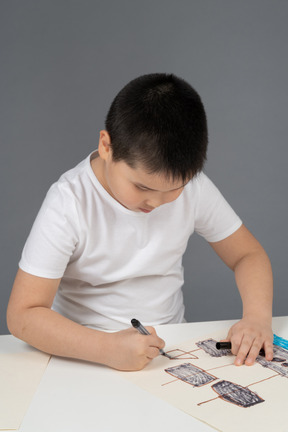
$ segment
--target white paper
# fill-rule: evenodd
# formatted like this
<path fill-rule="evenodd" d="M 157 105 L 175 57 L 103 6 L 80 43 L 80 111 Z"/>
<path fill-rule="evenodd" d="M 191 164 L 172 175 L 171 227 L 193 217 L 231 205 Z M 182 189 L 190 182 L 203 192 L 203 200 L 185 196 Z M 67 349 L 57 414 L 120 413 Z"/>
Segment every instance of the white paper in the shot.
<path fill-rule="evenodd" d="M 188 414 L 206 423 L 220 431 L 226 432 L 261 431 L 273 431 L 282 432 L 287 431 L 288 409 L 288 351 L 282 348 L 274 347 L 274 361 L 266 362 L 264 357 L 258 355 L 257 362 L 252 366 L 234 366 L 235 357 L 230 353 L 216 350 L 214 341 L 224 339 L 227 331 L 215 334 L 191 340 L 174 347 L 168 347 L 166 352 L 177 358 L 170 360 L 162 356 L 157 357 L 142 371 L 121 373 L 127 379 L 182 410 Z M 219 353 L 220 357 L 212 356 Z M 195 345 L 200 342 L 200 346 Z"/>
<path fill-rule="evenodd" d="M 33 351 L 7 354 L 0 354 L 0 429 L 19 429 L 24 416 L 35 393 L 45 370 L 49 362 L 50 356 L 37 350 Z"/>

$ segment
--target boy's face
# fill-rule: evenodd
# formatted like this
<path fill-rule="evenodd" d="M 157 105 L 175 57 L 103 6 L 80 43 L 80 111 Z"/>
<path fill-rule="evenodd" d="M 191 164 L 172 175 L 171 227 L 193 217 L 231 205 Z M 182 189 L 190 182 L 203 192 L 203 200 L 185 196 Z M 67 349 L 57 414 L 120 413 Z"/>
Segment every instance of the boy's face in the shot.
<path fill-rule="evenodd" d="M 112 159 L 112 154 L 110 146 L 102 146 L 100 138 L 99 147 L 99 157 L 95 161 L 93 169 L 96 176 L 102 185 L 112 197 L 125 207 L 132 211 L 138 212 L 149 213 L 161 205 L 174 201 L 183 191 L 185 184 L 180 180 L 168 180 L 165 176 L 156 174 L 148 174 L 143 167 L 132 168 L 123 161 L 115 162 Z"/>

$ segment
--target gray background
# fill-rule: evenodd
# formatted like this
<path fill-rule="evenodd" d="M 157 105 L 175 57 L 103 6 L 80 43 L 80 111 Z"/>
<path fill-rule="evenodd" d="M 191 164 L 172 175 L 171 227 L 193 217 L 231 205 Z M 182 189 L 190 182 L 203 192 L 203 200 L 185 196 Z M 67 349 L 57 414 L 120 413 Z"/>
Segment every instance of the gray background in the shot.
<path fill-rule="evenodd" d="M 287 143 L 287 78 L 288 2 L 284 0 L 186 0 L 117 0 L 66 0 L 0 0 L 1 87 L 1 169 L 1 251 L 0 332 L 6 334 L 5 311 L 23 245 L 48 187 L 65 171 L 86 157 L 97 145 L 99 131 L 104 125 L 105 114 L 114 96 L 128 81 L 144 73 L 159 72 L 173 72 L 190 82 L 201 95 L 207 111 L 210 141 L 208 162 L 205 170 L 268 252 L 273 265 L 275 282 L 274 316 L 287 315 L 288 293 L 286 282 L 287 252 Z M 186 283 L 184 289 L 187 321 L 198 321 L 237 318 L 241 316 L 241 302 L 232 275 L 204 240 L 193 235 L 184 258 Z"/>

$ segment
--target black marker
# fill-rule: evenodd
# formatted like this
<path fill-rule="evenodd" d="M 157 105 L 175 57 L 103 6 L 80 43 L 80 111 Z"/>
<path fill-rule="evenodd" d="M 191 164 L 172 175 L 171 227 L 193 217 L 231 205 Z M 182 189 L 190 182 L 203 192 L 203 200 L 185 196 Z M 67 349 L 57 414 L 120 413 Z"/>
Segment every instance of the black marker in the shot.
<path fill-rule="evenodd" d="M 223 349 L 231 349 L 232 347 L 232 346 L 231 342 L 216 342 L 216 347 L 218 350 Z"/>
<path fill-rule="evenodd" d="M 218 350 L 223 349 L 230 349 L 231 351 L 232 346 L 231 342 L 216 342 L 216 347 Z M 265 356 L 265 352 L 263 348 L 261 348 L 259 352 L 259 355 L 264 356 Z"/>
<path fill-rule="evenodd" d="M 146 328 L 136 319 L 135 318 L 131 320 L 131 322 L 132 326 L 140 333 L 144 335 L 150 335 L 150 334 Z M 160 354 L 167 357 L 167 358 L 171 359 L 172 357 L 170 356 L 161 349 L 159 349 Z"/>

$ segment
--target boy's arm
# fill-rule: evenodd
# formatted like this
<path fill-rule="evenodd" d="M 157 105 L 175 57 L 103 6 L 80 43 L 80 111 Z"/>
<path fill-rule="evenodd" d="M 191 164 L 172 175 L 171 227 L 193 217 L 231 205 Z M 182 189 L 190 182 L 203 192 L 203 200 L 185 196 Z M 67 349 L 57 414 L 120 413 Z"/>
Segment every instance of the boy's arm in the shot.
<path fill-rule="evenodd" d="M 235 279 L 242 299 L 243 307 L 243 317 L 241 321 L 232 326 L 228 334 L 227 339 L 232 341 L 232 352 L 236 355 L 235 364 L 240 365 L 244 363 L 248 365 L 253 364 L 261 348 L 264 348 L 267 360 L 272 360 L 273 354 L 272 311 L 273 283 L 271 266 L 270 261 L 266 253 L 260 244 L 243 224 L 237 231 L 227 238 L 219 242 L 209 243 L 219 256 L 235 274 Z"/>
<path fill-rule="evenodd" d="M 52 304 L 61 279 L 47 279 L 34 276 L 25 272 L 20 269 L 17 273 L 7 309 L 7 322 L 9 330 L 13 335 L 25 341 L 38 349 L 54 355 L 75 358 L 100 363 L 121 370 L 136 370 L 141 369 L 155 357 L 159 354 L 159 349 L 164 347 L 164 341 L 157 336 L 154 329 L 149 326 L 150 336 L 144 336 L 140 334 L 133 328 L 113 333 L 108 333 L 87 328 L 64 317 L 51 309 Z"/>

